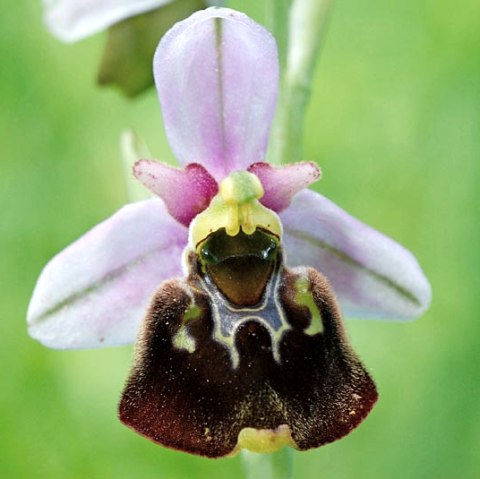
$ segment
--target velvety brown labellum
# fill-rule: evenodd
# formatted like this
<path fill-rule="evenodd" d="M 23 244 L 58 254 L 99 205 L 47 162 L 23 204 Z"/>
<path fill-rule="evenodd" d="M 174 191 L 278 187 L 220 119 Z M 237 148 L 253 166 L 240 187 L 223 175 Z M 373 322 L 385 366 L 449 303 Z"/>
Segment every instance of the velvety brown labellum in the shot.
<path fill-rule="evenodd" d="M 240 309 L 218 291 L 214 297 L 225 310 L 234 311 L 231 327 L 220 335 L 222 317 L 216 317 L 217 305 L 212 303 L 212 284 L 194 253 L 190 255 L 191 273 L 185 281 L 173 280 L 163 284 L 154 296 L 137 343 L 135 361 L 119 406 L 120 419 L 128 426 L 150 439 L 165 446 L 208 457 L 222 457 L 235 450 L 240 432 L 246 428 L 273 430 L 285 425 L 289 427 L 294 447 L 304 451 L 331 442 L 347 434 L 365 418 L 377 400 L 375 385 L 348 343 L 337 302 L 326 279 L 315 270 L 306 268 L 287 270 L 281 265 L 281 252 L 277 253 L 271 275 L 258 308 L 251 307 Z M 299 281 L 303 282 L 321 323 L 318 328 L 312 328 L 312 308 L 299 301 Z M 269 305 L 266 295 L 273 295 L 273 306 Z"/>

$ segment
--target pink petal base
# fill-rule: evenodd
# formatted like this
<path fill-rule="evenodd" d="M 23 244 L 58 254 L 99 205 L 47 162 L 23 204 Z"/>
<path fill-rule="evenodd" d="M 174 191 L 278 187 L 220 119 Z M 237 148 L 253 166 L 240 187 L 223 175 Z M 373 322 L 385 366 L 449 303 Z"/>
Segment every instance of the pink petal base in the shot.
<path fill-rule="evenodd" d="M 263 162 L 259 162 L 249 166 L 248 170 L 256 175 L 260 180 L 264 188 L 265 192 L 264 196 L 260 200 L 263 205 L 277 212 L 280 212 L 289 206 L 294 195 L 320 178 L 321 172 L 317 165 L 312 162 L 301 162 L 279 167 L 274 167 L 267 163 Z"/>
<path fill-rule="evenodd" d="M 193 163 L 188 165 L 183 169 L 176 168 L 151 160 L 140 160 L 133 166 L 133 173 L 147 188 L 164 200 L 169 214 L 183 225 L 188 226 L 194 217 L 206 208 L 219 189 L 215 180 L 203 166 Z"/>

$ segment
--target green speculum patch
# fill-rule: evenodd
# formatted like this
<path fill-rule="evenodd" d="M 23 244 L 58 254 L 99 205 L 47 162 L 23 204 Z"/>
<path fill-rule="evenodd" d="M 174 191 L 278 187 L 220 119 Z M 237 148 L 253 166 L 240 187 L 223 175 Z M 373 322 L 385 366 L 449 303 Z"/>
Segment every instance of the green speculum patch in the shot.
<path fill-rule="evenodd" d="M 197 249 L 198 255 L 204 274 L 208 275 L 222 293 L 227 298 L 234 304 L 240 306 L 252 306 L 259 303 L 273 271 L 278 257 L 279 241 L 275 236 L 257 227 L 254 233 L 249 235 L 241 231 L 236 236 L 229 236 L 223 228 L 211 234 Z"/>

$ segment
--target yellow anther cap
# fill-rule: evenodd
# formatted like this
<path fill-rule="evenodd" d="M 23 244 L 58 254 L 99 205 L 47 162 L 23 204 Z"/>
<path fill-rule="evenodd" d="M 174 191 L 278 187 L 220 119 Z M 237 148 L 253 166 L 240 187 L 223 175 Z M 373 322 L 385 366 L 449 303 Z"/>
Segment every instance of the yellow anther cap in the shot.
<path fill-rule="evenodd" d="M 196 217 L 190 225 L 190 244 L 193 249 L 209 235 L 223 227 L 229 236 L 236 236 L 240 230 L 249 235 L 254 233 L 258 226 L 272 233 L 280 238 L 282 234 L 282 229 L 280 221 L 276 213 L 262 205 L 258 200 L 263 196 L 264 192 L 261 182 L 256 175 L 246 171 L 238 171 L 232 173 L 221 182 L 219 192 L 212 200 L 208 208 Z"/>

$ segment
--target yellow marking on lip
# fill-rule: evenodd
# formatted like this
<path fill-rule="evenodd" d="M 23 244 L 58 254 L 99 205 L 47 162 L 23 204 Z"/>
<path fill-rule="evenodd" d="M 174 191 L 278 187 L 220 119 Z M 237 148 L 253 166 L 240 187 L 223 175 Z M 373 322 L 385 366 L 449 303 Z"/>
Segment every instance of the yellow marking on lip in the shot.
<path fill-rule="evenodd" d="M 192 304 L 187 310 L 184 314 L 182 324 L 180 328 L 173 338 L 173 344 L 175 348 L 187 350 L 189 353 L 193 353 L 195 351 L 196 347 L 195 341 L 192 337 L 187 330 L 186 325 L 189 322 L 200 317 L 201 310 L 196 304 Z"/>
<path fill-rule="evenodd" d="M 311 316 L 310 325 L 305 329 L 304 333 L 311 336 L 323 332 L 323 323 L 320 311 L 314 301 L 313 296 L 309 288 L 309 282 L 307 278 L 301 277 L 296 281 L 295 286 L 296 292 L 295 297 L 295 301 L 298 305 L 307 307 Z"/>
<path fill-rule="evenodd" d="M 284 424 L 274 429 L 257 429 L 248 427 L 241 430 L 238 436 L 238 441 L 236 446 L 231 455 L 237 454 L 240 450 L 245 449 L 252 452 L 259 453 L 271 453 L 277 451 L 285 446 L 289 446 L 297 449 L 297 446 L 292 438 L 289 426 Z"/>

